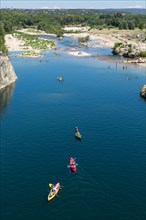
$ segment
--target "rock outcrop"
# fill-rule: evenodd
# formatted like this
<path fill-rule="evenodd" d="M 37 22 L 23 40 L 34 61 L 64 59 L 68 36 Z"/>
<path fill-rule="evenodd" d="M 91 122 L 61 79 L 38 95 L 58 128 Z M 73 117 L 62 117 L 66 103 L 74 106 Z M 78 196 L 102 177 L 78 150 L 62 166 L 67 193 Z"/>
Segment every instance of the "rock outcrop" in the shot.
<path fill-rule="evenodd" d="M 5 87 L 16 81 L 17 77 L 15 73 L 11 63 L 8 57 L 9 56 L 0 56 L 0 90 Z"/>
<path fill-rule="evenodd" d="M 113 54 L 123 56 L 125 58 L 131 59 L 129 61 L 129 62 L 134 63 L 146 63 L 146 57 L 145 59 L 146 54 L 145 47 L 145 43 L 141 44 L 134 45 L 130 44 L 116 43 L 115 44 L 115 45 L 112 51 Z"/>
<path fill-rule="evenodd" d="M 140 92 L 140 96 L 144 98 L 145 100 L 146 98 L 146 85 L 145 85 L 141 88 Z"/>

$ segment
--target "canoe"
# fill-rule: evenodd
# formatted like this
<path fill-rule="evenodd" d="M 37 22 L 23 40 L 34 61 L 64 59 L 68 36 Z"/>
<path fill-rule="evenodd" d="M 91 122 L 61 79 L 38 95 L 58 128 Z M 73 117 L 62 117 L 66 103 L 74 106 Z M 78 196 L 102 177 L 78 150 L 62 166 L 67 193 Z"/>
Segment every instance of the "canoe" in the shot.
<path fill-rule="evenodd" d="M 75 132 L 75 137 L 81 140 L 81 134 L 79 132 Z"/>
<path fill-rule="evenodd" d="M 48 196 L 48 201 L 52 200 L 58 193 L 60 189 L 60 183 L 56 183 L 58 184 L 54 185 L 50 191 L 49 195 Z"/>
<path fill-rule="evenodd" d="M 76 172 L 76 162 L 75 161 L 71 156 L 70 161 L 70 169 L 74 172 Z"/>

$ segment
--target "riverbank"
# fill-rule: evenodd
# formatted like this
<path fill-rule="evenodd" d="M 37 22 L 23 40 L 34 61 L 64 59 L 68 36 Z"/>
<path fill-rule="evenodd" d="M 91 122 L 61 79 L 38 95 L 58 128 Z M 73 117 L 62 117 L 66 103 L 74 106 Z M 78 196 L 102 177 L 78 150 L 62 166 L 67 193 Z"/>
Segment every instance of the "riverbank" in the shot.
<path fill-rule="evenodd" d="M 13 34 L 9 34 L 5 36 L 5 39 L 6 45 L 9 51 L 15 52 L 22 51 L 22 53 L 20 54 L 15 54 L 15 56 L 19 56 L 34 57 L 39 57 L 43 56 L 41 54 L 41 50 L 36 50 L 31 47 L 32 46 L 27 46 L 27 47 L 26 49 L 25 42 L 26 41 L 17 38 L 12 35 Z"/>
<path fill-rule="evenodd" d="M 79 38 L 89 36 L 89 42 L 87 42 L 87 46 L 96 48 L 103 47 L 101 48 L 106 47 L 113 48 L 116 42 L 117 43 L 121 43 L 129 45 L 133 45 L 134 47 L 139 49 L 140 51 L 144 51 L 146 50 L 145 45 L 145 32 L 140 30 L 107 30 L 109 29 L 99 30 L 93 29 L 89 30 L 89 28 L 80 28 L 80 29 L 76 27 L 69 27 L 64 29 L 66 32 L 70 31 L 70 33 L 65 33 L 64 36 L 67 36 L 73 38 Z M 29 45 L 25 46 L 25 42 L 21 39 L 19 39 L 10 34 L 5 36 L 6 46 L 7 46 L 9 51 L 23 51 L 25 52 L 21 55 L 23 56 L 34 57 L 41 57 L 41 50 L 37 50 L 33 48 Z M 19 32 L 23 34 L 36 35 L 51 35 L 44 32 L 45 31 L 40 31 L 33 29 L 23 29 L 19 31 Z M 83 57 L 84 56 L 91 56 L 91 54 L 86 53 L 79 50 L 72 50 L 68 49 L 68 54 L 75 56 Z M 134 63 L 141 66 L 146 67 L 146 60 L 144 57 L 143 60 L 145 62 L 139 62 L 139 60 L 137 59 L 133 59 L 129 60 L 125 59 L 125 62 L 130 63 Z M 81 33 L 79 33 L 75 32 L 77 31 Z M 48 49 L 50 49 L 49 46 Z"/>
<path fill-rule="evenodd" d="M 108 47 L 113 48 L 115 43 L 121 43 L 119 42 L 125 43 L 132 44 L 139 47 L 143 50 L 145 50 L 145 42 L 142 42 L 142 38 L 141 37 L 142 35 L 146 35 L 145 31 L 139 30 L 119 30 L 115 29 L 111 30 L 105 29 L 101 30 L 95 29 L 90 29 L 92 30 L 85 31 L 81 31 L 81 33 L 68 33 L 64 34 L 65 36 L 78 37 L 84 37 L 89 36 L 90 40 L 95 40 L 95 47 Z M 72 31 L 76 31 L 76 27 L 72 27 Z M 70 29 L 68 26 L 69 30 L 71 30 L 71 26 Z M 67 30 L 66 28 L 65 30 Z"/>
<path fill-rule="evenodd" d="M 22 38 L 20 39 L 11 34 L 9 34 L 5 36 L 6 45 L 9 51 L 15 52 L 22 51 L 24 52 L 20 54 L 16 54 L 13 56 L 17 56 L 34 57 L 42 57 L 41 50 L 37 50 L 32 47 L 29 45 L 28 44 L 26 48 L 25 42 Z M 67 51 L 67 52 L 69 55 L 82 57 L 87 56 L 92 56 L 88 53 L 82 52 L 73 48 L 69 48 Z M 41 31 L 31 32 L 31 29 L 25 29 L 18 31 L 23 34 L 34 35 L 51 35 Z M 44 39 L 42 40 L 46 41 L 48 40 Z M 48 50 L 52 48 L 48 47 Z M 50 34 L 53 36 L 56 36 L 52 34 Z"/>
<path fill-rule="evenodd" d="M 69 36 L 73 38 L 76 37 L 80 38 L 88 36 L 90 40 L 87 42 L 87 46 L 96 48 L 97 47 L 105 47 L 113 48 L 116 42 L 117 43 L 121 43 L 124 45 L 131 45 L 138 51 L 146 51 L 146 40 L 145 42 L 146 35 L 145 31 L 139 30 L 140 29 L 134 30 L 115 30 L 117 29 L 111 30 L 106 29 L 102 30 L 93 29 L 86 31 L 87 32 L 81 30 L 81 33 L 76 33 L 76 28 L 74 27 L 72 27 L 72 33 L 67 33 L 63 35 L 68 36 Z M 139 59 L 135 58 L 131 59 L 125 59 L 124 63 L 125 62 L 130 63 L 134 63 L 141 66 L 146 67 L 146 58 Z M 94 41 L 94 44 L 91 45 L 91 41 Z M 71 31 L 71 27 L 67 27 L 69 28 L 69 31 Z"/>
<path fill-rule="evenodd" d="M 17 56 L 34 57 L 41 57 L 42 55 L 42 51 L 45 50 L 50 50 L 55 48 L 56 46 L 54 42 L 49 40 L 38 38 L 38 37 L 31 34 L 26 33 L 21 31 L 22 32 L 14 32 L 16 33 L 6 35 L 5 38 L 6 45 L 9 51 L 22 51 L 22 53 L 20 54 L 16 54 Z"/>

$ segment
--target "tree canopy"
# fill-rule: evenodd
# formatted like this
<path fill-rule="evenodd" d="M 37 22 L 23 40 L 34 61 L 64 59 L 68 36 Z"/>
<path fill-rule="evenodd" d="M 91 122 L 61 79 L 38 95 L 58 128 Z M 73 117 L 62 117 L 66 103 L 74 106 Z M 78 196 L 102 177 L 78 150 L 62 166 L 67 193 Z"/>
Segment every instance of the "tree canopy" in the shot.
<path fill-rule="evenodd" d="M 146 16 L 145 14 L 136 14 L 124 13 L 121 11 L 111 11 L 111 12 L 99 10 L 79 9 L 72 9 L 40 10 L 32 10 L 27 9 L 25 10 L 17 9 L 9 10 L 11 9 L 0 10 L 0 48 L 2 51 L 6 51 L 4 44 L 4 37 L 5 33 L 12 33 L 16 30 L 23 28 L 32 27 L 37 27 L 38 30 L 42 30 L 48 33 L 56 34 L 56 36 L 61 37 L 64 33 L 63 27 L 67 25 L 89 26 L 91 28 L 101 29 L 104 28 L 111 28 L 115 27 L 121 29 L 133 29 L 137 28 L 142 29 L 146 28 L 145 20 Z"/>

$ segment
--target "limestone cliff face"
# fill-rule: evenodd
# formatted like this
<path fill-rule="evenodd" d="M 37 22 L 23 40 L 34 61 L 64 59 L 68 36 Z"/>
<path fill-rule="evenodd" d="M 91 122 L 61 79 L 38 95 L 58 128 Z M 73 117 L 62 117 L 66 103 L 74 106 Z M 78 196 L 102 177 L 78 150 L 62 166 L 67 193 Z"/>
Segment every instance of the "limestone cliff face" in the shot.
<path fill-rule="evenodd" d="M 145 100 L 146 98 L 146 85 L 145 85 L 141 88 L 140 92 L 140 96 L 144 98 Z"/>
<path fill-rule="evenodd" d="M 9 56 L 0 56 L 0 90 L 5 87 L 16 81 L 17 77 L 15 73 L 11 63 L 8 57 Z"/>

